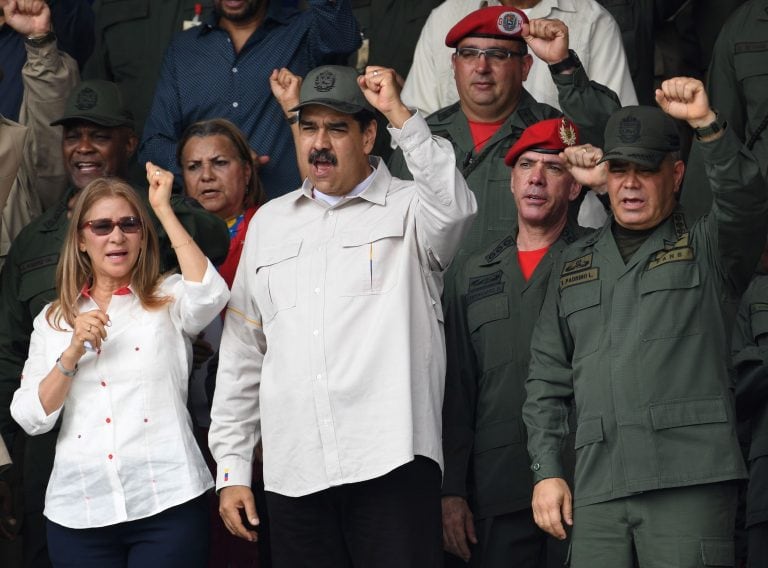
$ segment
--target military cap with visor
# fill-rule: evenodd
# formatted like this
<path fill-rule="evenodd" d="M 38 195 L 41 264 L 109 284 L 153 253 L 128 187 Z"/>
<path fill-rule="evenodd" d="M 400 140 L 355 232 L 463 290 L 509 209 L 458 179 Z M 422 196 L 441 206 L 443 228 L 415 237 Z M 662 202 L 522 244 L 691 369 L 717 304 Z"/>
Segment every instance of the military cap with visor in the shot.
<path fill-rule="evenodd" d="M 646 106 L 629 106 L 620 109 L 613 113 L 607 122 L 604 135 L 604 154 L 599 163 L 611 160 L 631 162 L 654 170 L 658 169 L 667 154 L 680 149 L 680 138 L 676 122 L 658 107 Z"/>
<path fill-rule="evenodd" d="M 345 66 L 325 65 L 316 68 L 310 71 L 303 80 L 300 91 L 299 104 L 289 110 L 296 111 L 310 105 L 322 105 L 345 114 L 355 114 L 363 110 L 375 113 L 373 107 L 369 104 L 357 82 L 358 74 L 354 68 Z"/>
<path fill-rule="evenodd" d="M 112 127 L 125 126 L 134 129 L 134 120 L 132 114 L 124 104 L 122 95 L 118 86 L 112 82 L 101 80 L 87 80 L 82 82 L 73 91 L 68 98 L 64 113 L 60 118 L 52 122 L 51 127 L 73 121 L 85 121 L 106 127 Z"/>

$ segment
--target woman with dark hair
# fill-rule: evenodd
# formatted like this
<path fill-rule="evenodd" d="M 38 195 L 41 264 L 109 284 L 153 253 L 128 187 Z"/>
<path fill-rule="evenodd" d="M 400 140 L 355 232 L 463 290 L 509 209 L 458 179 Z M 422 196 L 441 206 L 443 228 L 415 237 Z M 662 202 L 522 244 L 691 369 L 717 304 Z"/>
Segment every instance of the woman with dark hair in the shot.
<path fill-rule="evenodd" d="M 240 258 L 248 225 L 259 206 L 267 200 L 261 187 L 250 147 L 244 135 L 233 123 L 224 119 L 212 119 L 194 123 L 187 128 L 179 141 L 177 159 L 183 174 L 185 193 L 196 200 L 207 210 L 227 222 L 230 232 L 230 247 L 225 261 L 217 267 L 228 286 L 232 285 Z M 195 434 L 212 472 L 215 473 L 215 462 L 210 454 L 207 444 L 208 427 L 210 423 L 210 406 L 213 396 L 218 359 L 217 354 L 222 328 L 222 320 L 214 320 L 193 343 L 195 370 L 190 382 L 190 405 L 195 423 Z M 261 541 L 258 545 L 233 537 L 225 528 L 218 512 L 218 497 L 212 495 L 209 504 L 211 531 L 211 543 L 208 568 L 238 568 L 270 565 L 266 539 L 266 521 L 260 526 Z M 253 478 L 257 486 L 261 479 L 261 460 L 255 460 Z M 255 487 L 258 496 L 264 491 Z"/>
<path fill-rule="evenodd" d="M 186 406 L 191 339 L 221 311 L 229 297 L 227 286 L 177 219 L 169 203 L 173 176 L 148 162 L 149 202 L 176 252 L 181 275 L 160 276 L 157 236 L 144 204 L 131 187 L 120 180 L 103 178 L 93 181 L 77 196 L 57 271 L 57 299 L 43 309 L 35 321 L 21 386 L 16 392 L 10 409 L 14 418 L 30 436 L 47 432 L 62 417 L 53 470 L 45 497 L 49 552 L 54 566 L 205 566 L 208 524 L 203 495 L 214 483 L 194 439 Z"/>
<path fill-rule="evenodd" d="M 228 257 L 218 268 L 227 283 L 231 287 L 239 260 L 248 224 L 258 207 L 267 200 L 258 178 L 251 151 L 245 136 L 233 123 L 224 119 L 213 119 L 194 123 L 187 128 L 179 142 L 177 159 L 182 171 L 186 194 L 195 199 L 207 210 L 226 221 L 230 230 L 230 247 Z"/>

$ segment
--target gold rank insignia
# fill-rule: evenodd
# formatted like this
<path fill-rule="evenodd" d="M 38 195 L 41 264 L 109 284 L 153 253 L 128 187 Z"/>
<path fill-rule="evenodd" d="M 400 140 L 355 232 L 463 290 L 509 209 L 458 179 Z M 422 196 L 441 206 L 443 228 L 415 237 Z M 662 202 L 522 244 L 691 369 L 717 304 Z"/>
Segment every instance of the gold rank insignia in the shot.
<path fill-rule="evenodd" d="M 565 146 L 572 146 L 576 144 L 577 136 L 575 129 L 572 123 L 565 117 L 563 117 L 559 129 L 559 135 L 560 139 Z"/>

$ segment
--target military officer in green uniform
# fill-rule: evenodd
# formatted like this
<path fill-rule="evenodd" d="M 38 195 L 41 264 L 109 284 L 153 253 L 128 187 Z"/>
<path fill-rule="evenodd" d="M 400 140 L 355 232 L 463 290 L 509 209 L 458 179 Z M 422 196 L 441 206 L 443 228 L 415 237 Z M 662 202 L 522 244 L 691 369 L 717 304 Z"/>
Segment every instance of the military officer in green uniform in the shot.
<path fill-rule="evenodd" d="M 532 502 L 535 522 L 545 531 L 564 539 L 566 526 L 571 525 L 571 567 L 670 567 L 733 566 L 736 481 L 747 476 L 735 430 L 735 416 L 729 370 L 729 342 L 734 304 L 745 290 L 764 244 L 768 218 L 768 189 L 755 158 L 728 127 L 718 122 L 700 80 L 679 77 L 664 82 L 655 97 L 660 107 L 626 107 L 613 114 L 606 128 L 605 154 L 596 168 L 598 150 L 576 153 L 574 178 L 592 187 L 606 184 L 614 217 L 595 233 L 570 245 L 554 268 L 549 290 L 532 339 L 530 368 L 523 411 L 535 484 Z M 672 118 L 685 119 L 696 133 L 715 194 L 710 214 L 692 224 L 676 201 L 685 166 L 678 156 L 679 136 Z M 559 453 L 566 434 L 566 407 L 575 398 L 576 413 L 574 501 L 564 477 Z"/>
<path fill-rule="evenodd" d="M 558 117 L 563 113 L 548 105 L 537 102 L 522 86 L 534 61 L 527 51 L 529 47 L 543 61 L 549 63 L 553 81 L 557 85 L 562 111 L 580 127 L 583 141 L 601 145 L 605 123 L 612 112 L 619 107 L 619 100 L 611 90 L 589 80 L 575 53 L 569 49 L 567 27 L 561 21 L 541 19 L 529 21 L 523 12 L 511 7 L 496 6 L 481 9 L 471 13 L 455 25 L 446 36 L 446 45 L 456 48 L 452 61 L 460 101 L 433 114 L 426 120 L 433 134 L 448 139 L 453 145 L 460 171 L 475 194 L 478 204 L 478 215 L 456 259 L 457 264 L 464 255 L 503 239 L 517 220 L 515 204 L 509 191 L 509 171 L 504 162 L 504 157 L 526 128 L 541 120 Z M 390 168 L 395 176 L 408 178 L 409 174 L 402 158 L 402 152 L 397 150 L 390 161 Z"/>
<path fill-rule="evenodd" d="M 35 219 L 21 231 L 13 242 L 0 275 L 0 431 L 10 448 L 13 436 L 17 435 L 18 427 L 10 416 L 10 404 L 13 393 L 18 387 L 24 362 L 27 358 L 34 317 L 56 296 L 55 275 L 60 250 L 68 227 L 69 209 L 75 194 L 96 178 L 107 176 L 124 176 L 128 163 L 138 144 L 131 115 L 125 108 L 118 87 L 113 83 L 99 80 L 83 81 L 70 95 L 63 117 L 52 124 L 63 124 L 62 156 L 70 185 L 60 202 Z M 23 527 L 25 566 L 48 566 L 43 512 L 45 490 L 52 467 L 57 429 L 48 434 L 27 438 L 23 462 L 24 522 Z M 176 195 L 172 200 L 174 211 L 193 237 L 212 261 L 222 260 L 226 256 L 229 240 L 226 224 L 194 203 Z M 173 268 L 177 262 L 163 231 L 161 238 L 161 252 L 164 271 Z"/>
<path fill-rule="evenodd" d="M 504 159 L 512 169 L 512 190 L 517 210 L 517 221 L 504 239 L 469 256 L 447 283 L 444 296 L 447 361 L 446 388 L 443 411 L 443 445 L 445 460 L 442 503 L 445 548 L 476 567 L 491 568 L 498 567 L 539 568 L 545 556 L 547 535 L 534 524 L 531 509 L 532 479 L 529 464 L 522 414 L 532 332 L 543 302 L 552 265 L 567 245 L 586 232 L 568 218 L 568 205 L 580 195 L 581 187 L 569 173 L 559 153 L 577 143 L 577 129 L 566 117 L 541 121 L 527 128 Z"/>
<path fill-rule="evenodd" d="M 756 274 L 744 295 L 738 314 L 733 339 L 734 366 L 737 375 L 736 392 L 736 410 L 739 421 L 747 423 L 750 436 L 748 457 L 749 475 L 746 502 L 746 523 L 748 547 L 747 558 L 748 568 L 760 568 L 768 566 L 768 277 L 763 266 L 760 274 Z"/>

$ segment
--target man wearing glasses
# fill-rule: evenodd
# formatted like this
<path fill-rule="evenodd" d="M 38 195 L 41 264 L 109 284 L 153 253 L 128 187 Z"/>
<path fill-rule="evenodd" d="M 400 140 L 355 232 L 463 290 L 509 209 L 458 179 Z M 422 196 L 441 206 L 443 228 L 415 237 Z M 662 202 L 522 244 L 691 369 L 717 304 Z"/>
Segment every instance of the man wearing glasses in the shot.
<path fill-rule="evenodd" d="M 504 157 L 526 128 L 541 120 L 562 116 L 557 109 L 536 101 L 522 86 L 534 61 L 527 48 L 549 65 L 565 114 L 578 125 L 584 141 L 598 145 L 602 143 L 603 128 L 611 112 L 619 107 L 619 100 L 612 91 L 589 80 L 575 53 L 569 49 L 567 26 L 558 20 L 536 19 L 530 21 L 522 11 L 501 6 L 479 9 L 459 21 L 448 33 L 444 44 L 456 50 L 452 59 L 459 101 L 432 114 L 427 121 L 432 133 L 450 140 L 454 148 L 458 168 L 475 194 L 478 204 L 478 216 L 463 243 L 455 264 L 459 264 L 463 255 L 502 240 L 516 221 L 516 208 L 509 190 L 509 171 L 504 162 Z M 399 149 L 392 157 L 390 168 L 397 177 L 410 178 Z M 575 219 L 581 199 L 577 199 L 571 207 L 571 217 Z"/>

